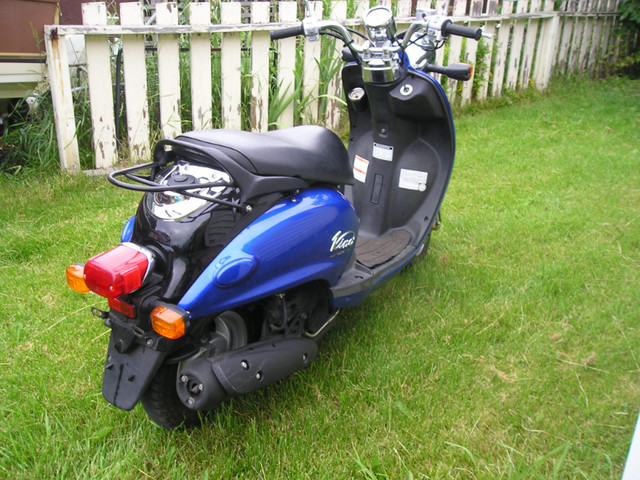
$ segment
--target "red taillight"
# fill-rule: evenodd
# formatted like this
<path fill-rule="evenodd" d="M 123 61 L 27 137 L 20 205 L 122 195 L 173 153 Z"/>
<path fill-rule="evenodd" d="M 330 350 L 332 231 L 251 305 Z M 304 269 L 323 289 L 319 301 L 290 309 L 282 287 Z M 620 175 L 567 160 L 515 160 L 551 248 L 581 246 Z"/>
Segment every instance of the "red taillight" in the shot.
<path fill-rule="evenodd" d="M 108 305 L 112 308 L 122 313 L 128 317 L 133 319 L 136 318 L 136 307 L 133 305 L 122 300 L 118 298 L 108 298 Z"/>
<path fill-rule="evenodd" d="M 87 287 L 92 291 L 106 298 L 114 298 L 134 291 L 141 287 L 148 271 L 151 258 L 140 249 L 123 244 L 115 248 L 91 258 L 84 267 L 84 277 Z"/>

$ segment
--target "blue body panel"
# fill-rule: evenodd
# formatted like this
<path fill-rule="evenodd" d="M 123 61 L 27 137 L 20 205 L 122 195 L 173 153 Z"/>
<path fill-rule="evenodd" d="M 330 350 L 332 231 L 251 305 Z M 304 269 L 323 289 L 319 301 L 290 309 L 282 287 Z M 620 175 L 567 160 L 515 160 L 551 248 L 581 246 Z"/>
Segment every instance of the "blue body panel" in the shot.
<path fill-rule="evenodd" d="M 131 241 L 132 236 L 134 227 L 135 220 L 135 216 L 131 216 L 127 221 L 123 227 L 123 229 L 121 233 L 121 243 L 127 242 Z"/>
<path fill-rule="evenodd" d="M 233 239 L 218 255 L 190 287 L 178 304 L 182 308 L 190 312 L 191 318 L 198 318 L 227 310 L 314 280 L 326 280 L 328 287 L 336 284 L 354 255 L 358 223 L 358 218 L 351 204 L 336 190 L 315 187 L 279 203 L 258 218 Z"/>

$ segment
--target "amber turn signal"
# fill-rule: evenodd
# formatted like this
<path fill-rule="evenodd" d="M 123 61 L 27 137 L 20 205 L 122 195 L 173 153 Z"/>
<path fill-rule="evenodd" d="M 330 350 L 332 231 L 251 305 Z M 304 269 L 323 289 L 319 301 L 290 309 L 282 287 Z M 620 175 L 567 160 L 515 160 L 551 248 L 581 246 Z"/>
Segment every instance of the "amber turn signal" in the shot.
<path fill-rule="evenodd" d="M 156 306 L 151 313 L 151 322 L 153 330 L 160 335 L 169 339 L 177 339 L 185 335 L 186 327 L 184 318 L 182 314 L 163 305 Z"/>
<path fill-rule="evenodd" d="M 85 282 L 84 277 L 84 264 L 75 264 L 70 266 L 66 270 L 66 277 L 68 286 L 75 291 L 82 293 L 87 293 L 90 291 Z"/>
<path fill-rule="evenodd" d="M 468 65 L 470 70 L 469 79 L 472 79 L 474 75 L 474 66 L 471 64 L 466 64 Z"/>

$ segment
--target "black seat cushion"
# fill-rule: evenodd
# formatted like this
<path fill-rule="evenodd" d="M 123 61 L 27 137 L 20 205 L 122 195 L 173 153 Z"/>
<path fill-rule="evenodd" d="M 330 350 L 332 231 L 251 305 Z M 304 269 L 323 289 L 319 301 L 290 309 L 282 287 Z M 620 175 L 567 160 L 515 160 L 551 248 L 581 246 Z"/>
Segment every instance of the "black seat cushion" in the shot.
<path fill-rule="evenodd" d="M 337 184 L 353 184 L 353 178 L 347 151 L 342 142 L 332 131 L 320 126 L 300 126 L 262 133 L 228 130 L 206 130 L 189 132 L 181 136 L 180 139 L 190 138 L 219 149 L 247 168 L 247 160 L 256 174 L 266 176 L 289 176 L 301 178 L 307 181 Z"/>

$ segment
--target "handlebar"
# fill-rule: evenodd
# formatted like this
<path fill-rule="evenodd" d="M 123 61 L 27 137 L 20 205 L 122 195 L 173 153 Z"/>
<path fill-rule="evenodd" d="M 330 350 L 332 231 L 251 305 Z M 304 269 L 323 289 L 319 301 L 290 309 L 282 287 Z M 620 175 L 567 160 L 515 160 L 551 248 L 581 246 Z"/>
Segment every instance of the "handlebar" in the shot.
<path fill-rule="evenodd" d="M 299 24 L 299 25 L 291 27 L 283 28 L 284 29 L 274 30 L 270 31 L 270 37 L 272 40 L 276 40 L 303 35 L 305 34 L 303 24 Z"/>
<path fill-rule="evenodd" d="M 483 34 L 482 28 L 473 28 L 455 24 L 450 20 L 445 20 L 441 27 L 441 31 L 443 36 L 455 35 L 473 39 L 479 41 Z"/>
<path fill-rule="evenodd" d="M 367 25 L 367 15 L 365 15 L 365 26 L 371 38 L 362 44 L 355 43 L 351 33 L 343 24 L 330 20 L 315 20 L 308 15 L 300 24 L 269 32 L 272 40 L 278 40 L 296 36 L 303 36 L 312 41 L 316 41 L 323 33 L 343 40 L 352 57 L 359 63 L 368 66 L 363 70 L 372 76 L 374 72 L 389 71 L 391 76 L 396 75 L 403 55 L 407 54 L 412 66 L 423 70 L 429 62 L 425 56 L 414 52 L 414 44 L 427 52 L 441 47 L 446 39 L 452 35 L 464 37 L 479 41 L 483 35 L 482 28 L 473 28 L 455 24 L 447 17 L 438 15 L 419 13 L 404 35 L 396 36 L 394 23 L 391 11 L 387 9 L 388 20 L 384 29 L 377 25 L 380 15 L 370 18 L 372 25 Z M 463 68 L 447 68 L 439 72 L 456 79 L 464 80 L 470 77 L 470 72 L 466 66 Z M 414 53 L 409 54 L 408 48 Z M 371 10 L 380 9 L 375 7 Z"/>
<path fill-rule="evenodd" d="M 351 50 L 360 52 L 361 48 L 357 45 L 353 43 L 353 39 L 347 29 L 341 24 L 337 22 L 329 20 L 325 20 L 307 24 L 307 28 L 311 24 L 315 35 L 322 32 L 331 31 L 339 35 Z M 455 24 L 451 20 L 445 19 L 439 27 L 440 31 L 443 37 L 447 37 L 453 35 L 469 38 L 478 41 L 483 36 L 483 32 L 481 28 L 473 28 Z M 310 34 L 305 27 L 305 21 L 298 25 L 277 30 L 270 30 L 270 37 L 273 41 L 291 37 Z M 402 45 L 390 48 L 393 51 L 403 50 L 408 45 L 410 38 L 413 33 L 421 28 L 430 28 L 429 22 L 414 22 L 406 33 Z"/>

